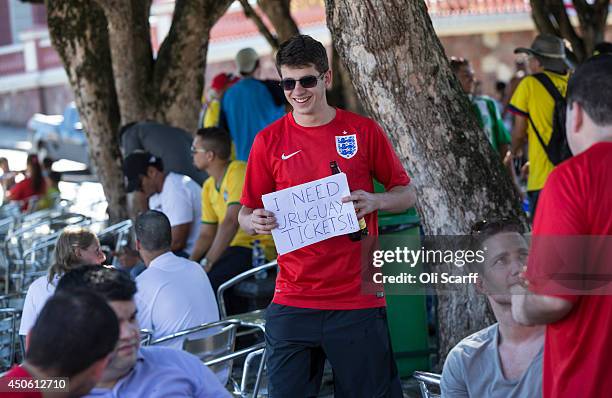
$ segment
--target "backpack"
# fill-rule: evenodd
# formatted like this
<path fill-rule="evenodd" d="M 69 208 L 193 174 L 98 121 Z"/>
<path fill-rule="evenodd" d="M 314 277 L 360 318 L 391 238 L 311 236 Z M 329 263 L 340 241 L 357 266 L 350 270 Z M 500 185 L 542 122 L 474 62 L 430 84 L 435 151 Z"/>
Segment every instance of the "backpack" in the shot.
<path fill-rule="evenodd" d="M 554 100 L 554 105 L 552 125 L 553 125 L 552 132 L 548 145 L 545 144 L 543 140 L 531 118 L 529 120 L 540 143 L 544 149 L 547 156 L 553 165 L 557 165 L 572 156 L 567 140 L 565 123 L 566 115 L 566 101 L 559 91 L 547 75 L 543 73 L 538 73 L 533 75 L 544 87 Z"/>

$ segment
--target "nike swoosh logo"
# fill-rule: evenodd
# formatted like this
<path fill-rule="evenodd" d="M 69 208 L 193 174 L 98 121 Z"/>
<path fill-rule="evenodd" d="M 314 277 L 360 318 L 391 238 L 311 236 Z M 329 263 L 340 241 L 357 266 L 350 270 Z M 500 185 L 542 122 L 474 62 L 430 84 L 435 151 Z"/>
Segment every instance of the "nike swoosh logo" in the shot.
<path fill-rule="evenodd" d="M 300 150 L 297 151 L 288 155 L 286 155 L 283 153 L 281 157 L 282 160 L 286 160 L 299 153 L 300 152 L 302 151 Z"/>

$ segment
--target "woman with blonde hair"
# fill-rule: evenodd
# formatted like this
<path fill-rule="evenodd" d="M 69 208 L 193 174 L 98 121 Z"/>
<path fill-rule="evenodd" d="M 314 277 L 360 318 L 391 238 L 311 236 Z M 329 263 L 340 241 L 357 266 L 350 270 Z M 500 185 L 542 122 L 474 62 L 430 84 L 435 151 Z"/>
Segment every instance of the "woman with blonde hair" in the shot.
<path fill-rule="evenodd" d="M 35 322 L 38 315 L 46 302 L 53 294 L 58 281 L 67 272 L 81 265 L 102 265 L 107 258 L 101 250 L 99 241 L 96 235 L 87 229 L 67 227 L 58 237 L 55 248 L 55 260 L 53 265 L 49 267 L 47 275 L 40 277 L 33 282 L 28 289 L 25 300 L 19 332 L 20 335 L 26 335 Z"/>

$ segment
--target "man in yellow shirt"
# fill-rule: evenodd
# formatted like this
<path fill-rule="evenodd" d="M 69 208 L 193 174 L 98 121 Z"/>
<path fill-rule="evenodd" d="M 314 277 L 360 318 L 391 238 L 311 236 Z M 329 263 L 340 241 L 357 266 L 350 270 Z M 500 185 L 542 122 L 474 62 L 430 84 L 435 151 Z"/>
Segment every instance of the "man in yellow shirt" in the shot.
<path fill-rule="evenodd" d="M 202 188 L 202 221 L 200 235 L 190 258 L 195 261 L 202 261 L 214 291 L 224 282 L 252 267 L 252 245 L 255 240 L 259 240 L 264 248 L 268 260 L 274 256 L 274 245 L 270 235 L 264 236 L 252 236 L 245 233 L 238 225 L 238 213 L 241 207 L 240 202 L 246 170 L 246 163 L 230 159 L 231 149 L 231 137 L 225 130 L 217 127 L 198 129 L 191 149 L 195 166 L 200 170 L 206 171 L 209 175 Z"/>
<path fill-rule="evenodd" d="M 537 73 L 543 73 L 554 85 L 561 95 L 565 97 L 566 89 L 569 76 L 564 44 L 561 39 L 553 35 L 541 34 L 536 37 L 530 48 L 517 48 L 514 53 L 526 53 L 528 57 L 528 69 L 531 74 L 520 81 L 510 101 L 509 110 L 516 116 L 512 134 L 512 152 L 515 156 L 519 155 L 526 143 L 528 144 L 529 174 L 527 184 L 527 192 L 530 204 L 530 215 L 534 216 L 540 191 L 543 187 L 549 174 L 554 168 L 553 164 L 548 157 L 540 139 L 547 145 L 550 140 L 553 128 L 553 114 L 555 101 L 544 86 L 533 75 Z"/>

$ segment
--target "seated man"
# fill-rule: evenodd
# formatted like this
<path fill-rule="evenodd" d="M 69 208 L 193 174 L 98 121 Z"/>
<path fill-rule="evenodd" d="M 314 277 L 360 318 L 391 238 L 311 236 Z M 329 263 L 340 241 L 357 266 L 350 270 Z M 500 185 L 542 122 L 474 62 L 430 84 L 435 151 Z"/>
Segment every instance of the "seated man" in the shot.
<path fill-rule="evenodd" d="M 172 227 L 172 241 L 171 250 L 176 254 L 187 258 L 191 253 L 199 234 L 200 207 L 199 203 L 201 192 L 200 186 L 187 176 L 170 172 L 166 173 L 161 159 L 147 152 L 133 152 L 124 161 L 124 173 L 128 181 L 127 188 L 128 193 L 136 190 L 141 191 L 148 200 L 148 209 L 158 210 L 164 213 L 168 218 Z"/>
<path fill-rule="evenodd" d="M 202 191 L 202 224 L 200 228 L 200 236 L 190 258 L 198 262 L 206 254 L 202 262 L 207 272 L 214 291 L 224 282 L 241 273 L 250 269 L 252 261 L 252 245 L 255 240 L 259 240 L 265 249 L 267 258 L 274 258 L 274 245 L 270 235 L 262 236 L 250 236 L 238 227 L 238 214 L 241 207 L 240 202 L 247 164 L 241 161 L 230 161 L 231 139 L 228 133 L 222 129 L 213 127 L 198 130 L 192 148 L 194 163 L 198 169 L 206 171 L 210 176 L 205 182 Z"/>
<path fill-rule="evenodd" d="M 87 397 L 145 397 L 150 398 L 181 397 L 214 398 L 230 396 L 212 372 L 196 357 L 184 352 L 165 347 L 140 347 L 139 325 L 136 316 L 136 305 L 134 299 L 136 286 L 126 273 L 112 268 L 84 266 L 69 272 L 58 283 L 57 292 L 70 292 L 85 288 L 97 293 L 104 297 L 119 319 L 120 337 L 112 358 L 105 370 L 100 381 Z"/>
<path fill-rule="evenodd" d="M 441 383 L 442 396 L 451 398 L 464 397 L 502 397 L 507 398 L 542 397 L 542 366 L 544 335 L 544 328 L 540 326 L 532 327 L 520 325 L 512 318 L 510 288 L 519 282 L 519 274 L 525 265 L 528 253 L 528 245 L 521 233 L 521 226 L 508 222 L 499 222 L 482 222 L 475 225 L 473 236 L 479 250 L 485 249 L 484 261 L 479 271 L 478 289 L 486 295 L 498 323 L 482 330 L 464 339 L 451 350 L 445 361 Z"/>
<path fill-rule="evenodd" d="M 28 345 L 24 363 L 14 367 L 0 379 L 0 384 L 3 397 L 19 397 L 40 398 L 48 396 L 59 397 L 78 397 L 88 393 L 101 378 L 119 337 L 119 325 L 114 312 L 102 297 L 92 292 L 80 291 L 73 294 L 56 294 L 47 301 L 32 328 L 27 335 Z M 24 389 L 19 389 L 11 383 L 38 380 L 42 383 L 48 383 L 49 378 L 68 378 L 63 392 L 59 390 L 62 386 L 59 381 L 53 386 L 59 388 L 43 392 L 28 392 Z"/>
<path fill-rule="evenodd" d="M 137 217 L 135 225 L 136 244 L 147 269 L 136 278 L 138 289 L 136 300 L 138 311 L 138 320 L 142 328 L 152 330 L 154 340 L 194 326 L 220 320 L 216 299 L 207 276 L 200 265 L 192 261 L 176 256 L 170 251 L 171 237 L 171 228 L 167 217 L 161 212 L 150 210 Z M 177 348 L 182 348 L 183 339 L 174 339 L 165 344 Z"/>

